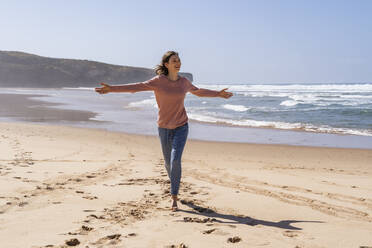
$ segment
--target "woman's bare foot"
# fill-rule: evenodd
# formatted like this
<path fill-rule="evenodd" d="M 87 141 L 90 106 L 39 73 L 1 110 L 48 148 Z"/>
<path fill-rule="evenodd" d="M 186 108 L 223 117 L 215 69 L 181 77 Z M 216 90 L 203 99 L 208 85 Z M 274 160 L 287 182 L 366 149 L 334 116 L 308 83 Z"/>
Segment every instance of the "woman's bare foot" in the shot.
<path fill-rule="evenodd" d="M 174 212 L 178 210 L 177 201 L 178 200 L 177 195 L 172 195 L 172 201 L 173 199 L 172 208 L 173 213 Z"/>

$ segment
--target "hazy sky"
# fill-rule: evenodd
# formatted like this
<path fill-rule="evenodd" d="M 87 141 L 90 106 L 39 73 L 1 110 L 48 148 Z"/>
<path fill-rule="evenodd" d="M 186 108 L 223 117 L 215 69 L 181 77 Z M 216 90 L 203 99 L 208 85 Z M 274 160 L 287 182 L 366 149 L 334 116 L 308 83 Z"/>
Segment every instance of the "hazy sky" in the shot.
<path fill-rule="evenodd" d="M 0 50 L 17 50 L 50 57 L 86 59 L 115 64 L 153 68 L 166 50 L 175 50 L 179 52 L 183 64 L 181 70 L 193 73 L 195 82 L 208 83 L 235 82 L 240 83 L 266 83 L 287 82 L 291 83 L 324 82 L 372 82 L 372 1 L 366 0 L 292 0 L 189 0 L 185 1 L 103 0 L 0 0 Z"/>

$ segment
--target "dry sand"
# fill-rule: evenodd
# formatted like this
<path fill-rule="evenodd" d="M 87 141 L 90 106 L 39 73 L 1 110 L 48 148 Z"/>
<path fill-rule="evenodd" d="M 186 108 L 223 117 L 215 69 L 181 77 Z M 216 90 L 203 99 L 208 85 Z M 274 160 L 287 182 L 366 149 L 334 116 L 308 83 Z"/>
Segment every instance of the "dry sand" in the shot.
<path fill-rule="evenodd" d="M 86 247 L 310 247 L 372 247 L 372 150 L 343 149 L 206 142 L 188 140 L 184 154 L 182 182 L 180 192 L 180 212 L 170 212 L 169 182 L 163 166 L 159 142 L 157 137 L 124 134 L 99 130 L 54 126 L 43 126 L 27 124 L 0 123 L 0 247 Z"/>

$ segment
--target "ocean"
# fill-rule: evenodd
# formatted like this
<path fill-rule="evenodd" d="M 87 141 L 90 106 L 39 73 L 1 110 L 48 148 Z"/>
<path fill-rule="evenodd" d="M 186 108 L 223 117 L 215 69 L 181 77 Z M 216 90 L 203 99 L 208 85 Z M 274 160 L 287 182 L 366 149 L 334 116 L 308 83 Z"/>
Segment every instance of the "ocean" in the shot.
<path fill-rule="evenodd" d="M 359 144 L 364 148 L 372 148 L 372 83 L 354 83 L 350 84 L 213 84 L 197 85 L 198 87 L 219 90 L 227 87 L 234 95 L 231 99 L 213 98 L 202 98 L 189 94 L 185 97 L 185 105 L 191 123 L 197 128 L 193 138 L 207 140 L 265 143 L 281 143 L 293 145 L 310 145 L 338 147 L 340 142 L 347 147 L 354 143 Z M 156 135 L 157 104 L 152 92 L 126 93 L 100 95 L 94 92 L 94 88 L 31 89 L 9 88 L 2 88 L 0 93 L 39 95 L 32 98 L 57 104 L 52 108 L 89 111 L 97 114 L 88 122 L 76 123 L 63 123 L 86 127 L 103 128 L 110 130 L 151 135 Z"/>
<path fill-rule="evenodd" d="M 230 100 L 223 103 L 211 99 L 205 100 L 194 98 L 190 98 L 187 103 L 191 119 L 208 122 L 217 122 L 239 126 L 254 127 L 263 127 L 283 129 L 297 129 L 314 132 L 345 134 L 350 134 L 372 136 L 372 84 L 283 84 L 281 85 L 204 85 L 201 87 L 208 87 L 214 89 L 229 88 L 229 90 L 235 93 L 235 97 Z"/>

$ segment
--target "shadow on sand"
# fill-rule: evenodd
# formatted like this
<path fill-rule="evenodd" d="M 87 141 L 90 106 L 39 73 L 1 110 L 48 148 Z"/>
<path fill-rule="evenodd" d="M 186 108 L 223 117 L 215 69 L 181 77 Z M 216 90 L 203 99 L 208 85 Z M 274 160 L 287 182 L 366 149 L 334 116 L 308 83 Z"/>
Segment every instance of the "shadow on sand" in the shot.
<path fill-rule="evenodd" d="M 211 209 L 199 206 L 194 204 L 194 202 L 185 200 L 181 200 L 181 203 L 195 210 L 196 211 L 184 210 L 181 209 L 177 211 L 204 216 L 209 218 L 203 220 L 196 218 L 192 219 L 192 218 L 185 217 L 185 221 L 190 222 L 212 222 L 228 224 L 243 224 L 252 226 L 261 225 L 274 227 L 283 229 L 292 230 L 303 230 L 300 228 L 292 226 L 292 224 L 301 222 L 312 223 L 325 223 L 321 221 L 284 220 L 276 222 L 268 221 L 252 218 L 248 216 L 220 214 Z"/>

